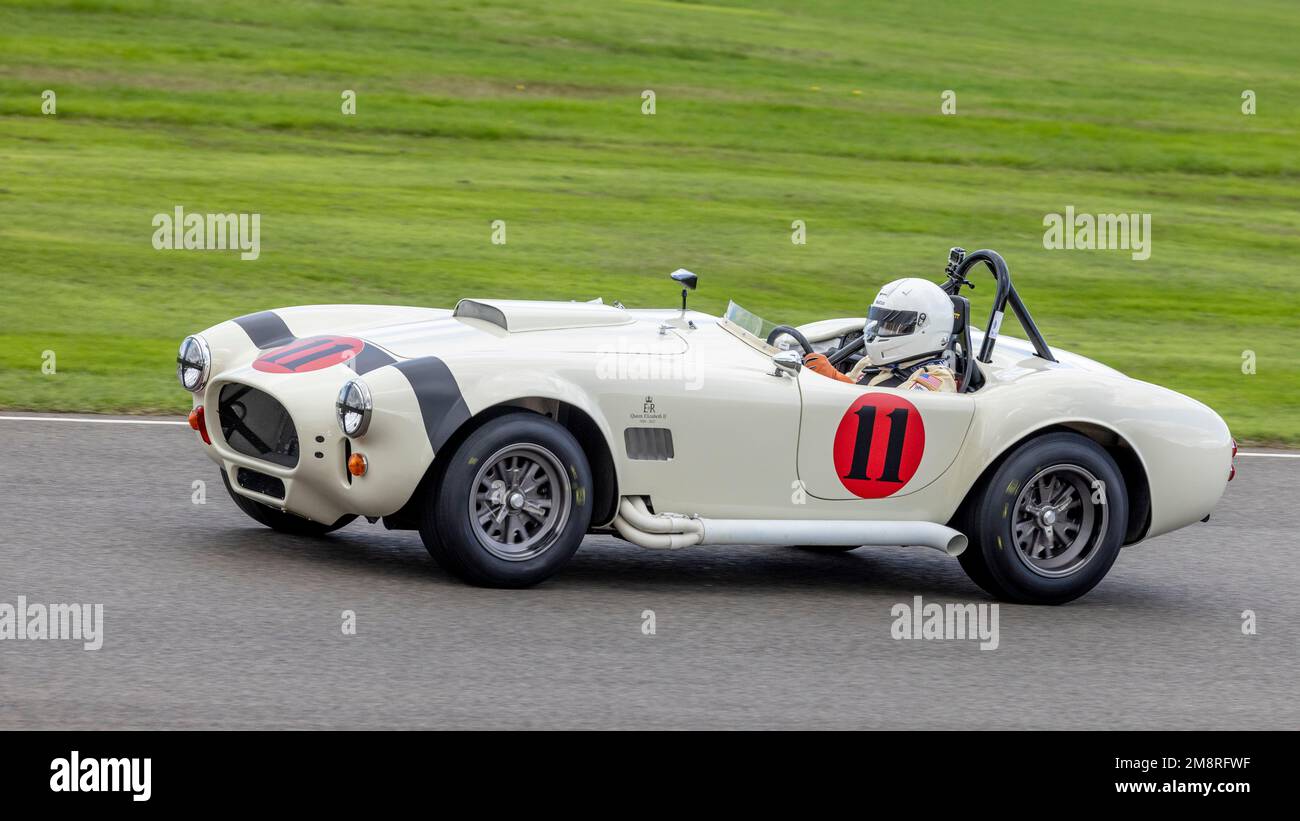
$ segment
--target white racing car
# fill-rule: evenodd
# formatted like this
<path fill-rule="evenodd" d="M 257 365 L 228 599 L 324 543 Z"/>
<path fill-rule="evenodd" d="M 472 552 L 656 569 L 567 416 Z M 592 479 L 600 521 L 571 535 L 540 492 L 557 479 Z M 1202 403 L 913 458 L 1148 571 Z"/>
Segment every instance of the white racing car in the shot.
<path fill-rule="evenodd" d="M 447 570 L 474 584 L 523 588 L 556 573 L 588 533 L 614 534 L 646 549 L 672 549 L 719 544 L 779 544 L 844 550 L 866 545 L 923 545 L 955 555 L 971 578 L 993 596 L 1017 602 L 1062 603 L 1088 592 L 1107 573 L 1121 548 L 1207 518 L 1234 471 L 1235 444 L 1219 415 L 1192 399 L 1046 345 L 1013 286 L 1004 261 L 995 252 L 952 250 L 945 285 L 957 318 L 951 344 L 958 392 L 908 391 L 843 383 L 801 367 L 804 352 L 820 351 L 845 372 L 861 357 L 864 317 L 830 319 L 795 328 L 769 325 L 733 303 L 723 318 L 686 309 L 697 278 L 684 270 L 672 274 L 683 286 L 681 309 L 632 310 L 615 303 L 462 299 L 453 310 L 360 305 L 302 305 L 229 320 L 183 340 L 177 378 L 194 396 L 190 419 L 238 506 L 261 524 L 292 534 L 324 534 L 361 516 L 392 529 L 418 529 L 431 555 Z M 969 326 L 969 301 L 957 294 L 979 264 L 993 273 L 996 291 L 986 334 Z M 1017 315 L 1029 341 L 997 336 L 1006 309 Z"/>

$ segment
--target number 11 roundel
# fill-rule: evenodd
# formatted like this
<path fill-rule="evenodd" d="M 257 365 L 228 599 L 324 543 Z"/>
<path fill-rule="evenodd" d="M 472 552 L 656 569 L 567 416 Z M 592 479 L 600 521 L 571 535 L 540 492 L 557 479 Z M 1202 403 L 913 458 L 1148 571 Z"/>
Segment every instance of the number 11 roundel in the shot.
<path fill-rule="evenodd" d="M 833 455 L 836 472 L 846 490 L 861 498 L 879 498 L 889 496 L 902 489 L 915 474 L 923 454 L 925 436 L 922 418 L 915 406 L 901 395 L 881 392 L 863 394 L 850 406 L 841 419 L 834 440 Z"/>

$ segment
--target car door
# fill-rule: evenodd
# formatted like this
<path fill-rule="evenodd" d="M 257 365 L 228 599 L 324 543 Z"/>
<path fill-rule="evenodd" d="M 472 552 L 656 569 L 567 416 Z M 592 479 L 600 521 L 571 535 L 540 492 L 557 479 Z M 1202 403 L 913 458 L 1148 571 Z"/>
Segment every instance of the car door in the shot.
<path fill-rule="evenodd" d="M 799 478 L 809 496 L 827 500 L 885 500 L 913 493 L 934 482 L 953 464 L 965 439 L 975 412 L 972 395 L 888 388 L 867 388 L 830 379 L 805 368 L 798 375 L 802 406 L 797 462 Z"/>

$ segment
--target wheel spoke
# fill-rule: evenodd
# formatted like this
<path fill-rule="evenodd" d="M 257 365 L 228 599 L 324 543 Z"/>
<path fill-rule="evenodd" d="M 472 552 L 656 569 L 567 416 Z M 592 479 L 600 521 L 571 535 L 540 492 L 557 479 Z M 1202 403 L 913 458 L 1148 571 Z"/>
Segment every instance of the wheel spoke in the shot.
<path fill-rule="evenodd" d="M 1074 486 L 1068 483 L 1063 486 L 1060 492 L 1056 493 L 1049 504 L 1052 508 L 1058 508 L 1073 496 L 1074 492 Z"/>
<path fill-rule="evenodd" d="M 1070 544 L 1071 540 L 1068 535 L 1064 524 L 1059 523 L 1052 526 L 1052 531 L 1054 540 L 1059 542 L 1062 546 L 1067 546 Z"/>
<path fill-rule="evenodd" d="M 551 507 L 550 500 L 544 499 L 527 501 L 521 510 L 527 513 L 540 522 L 544 522 Z"/>
<path fill-rule="evenodd" d="M 541 470 L 541 466 L 535 462 L 530 462 L 518 484 L 518 490 L 526 494 L 532 493 L 537 486 L 537 473 Z"/>
<path fill-rule="evenodd" d="M 520 536 L 519 541 L 523 541 L 523 537 L 526 535 L 525 530 L 520 521 L 520 517 L 516 514 L 510 514 L 508 518 L 508 522 L 506 534 L 506 542 L 511 545 L 516 543 L 516 535 Z"/>

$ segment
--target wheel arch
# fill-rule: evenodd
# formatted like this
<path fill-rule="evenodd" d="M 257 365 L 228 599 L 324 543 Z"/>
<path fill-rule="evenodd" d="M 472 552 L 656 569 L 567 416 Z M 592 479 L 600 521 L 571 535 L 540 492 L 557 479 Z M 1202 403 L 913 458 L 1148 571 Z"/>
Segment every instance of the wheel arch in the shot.
<path fill-rule="evenodd" d="M 523 411 L 539 414 L 557 422 L 574 436 L 587 458 L 592 474 L 593 513 L 590 526 L 600 527 L 612 522 L 617 512 L 618 496 L 618 478 L 612 450 L 606 435 L 590 413 L 577 405 L 557 398 L 540 396 L 526 396 L 501 401 L 484 408 L 464 421 L 439 448 L 416 490 L 401 511 L 386 519 L 384 524 L 394 529 L 413 529 L 418 521 L 418 506 L 440 479 L 446 464 L 446 457 L 453 453 L 466 438 L 483 425 L 506 414 Z"/>
<path fill-rule="evenodd" d="M 1080 420 L 1059 421 L 1034 430 L 1008 445 L 989 462 L 969 488 L 949 524 L 959 529 L 973 500 L 1007 458 L 1021 447 L 1033 440 L 1052 433 L 1070 432 L 1082 435 L 1097 443 L 1114 459 L 1124 480 L 1128 498 L 1128 519 L 1125 530 L 1124 545 L 1134 544 L 1144 539 L 1151 523 L 1151 493 L 1147 470 L 1139 453 L 1126 438 L 1112 428 L 1096 422 Z"/>

